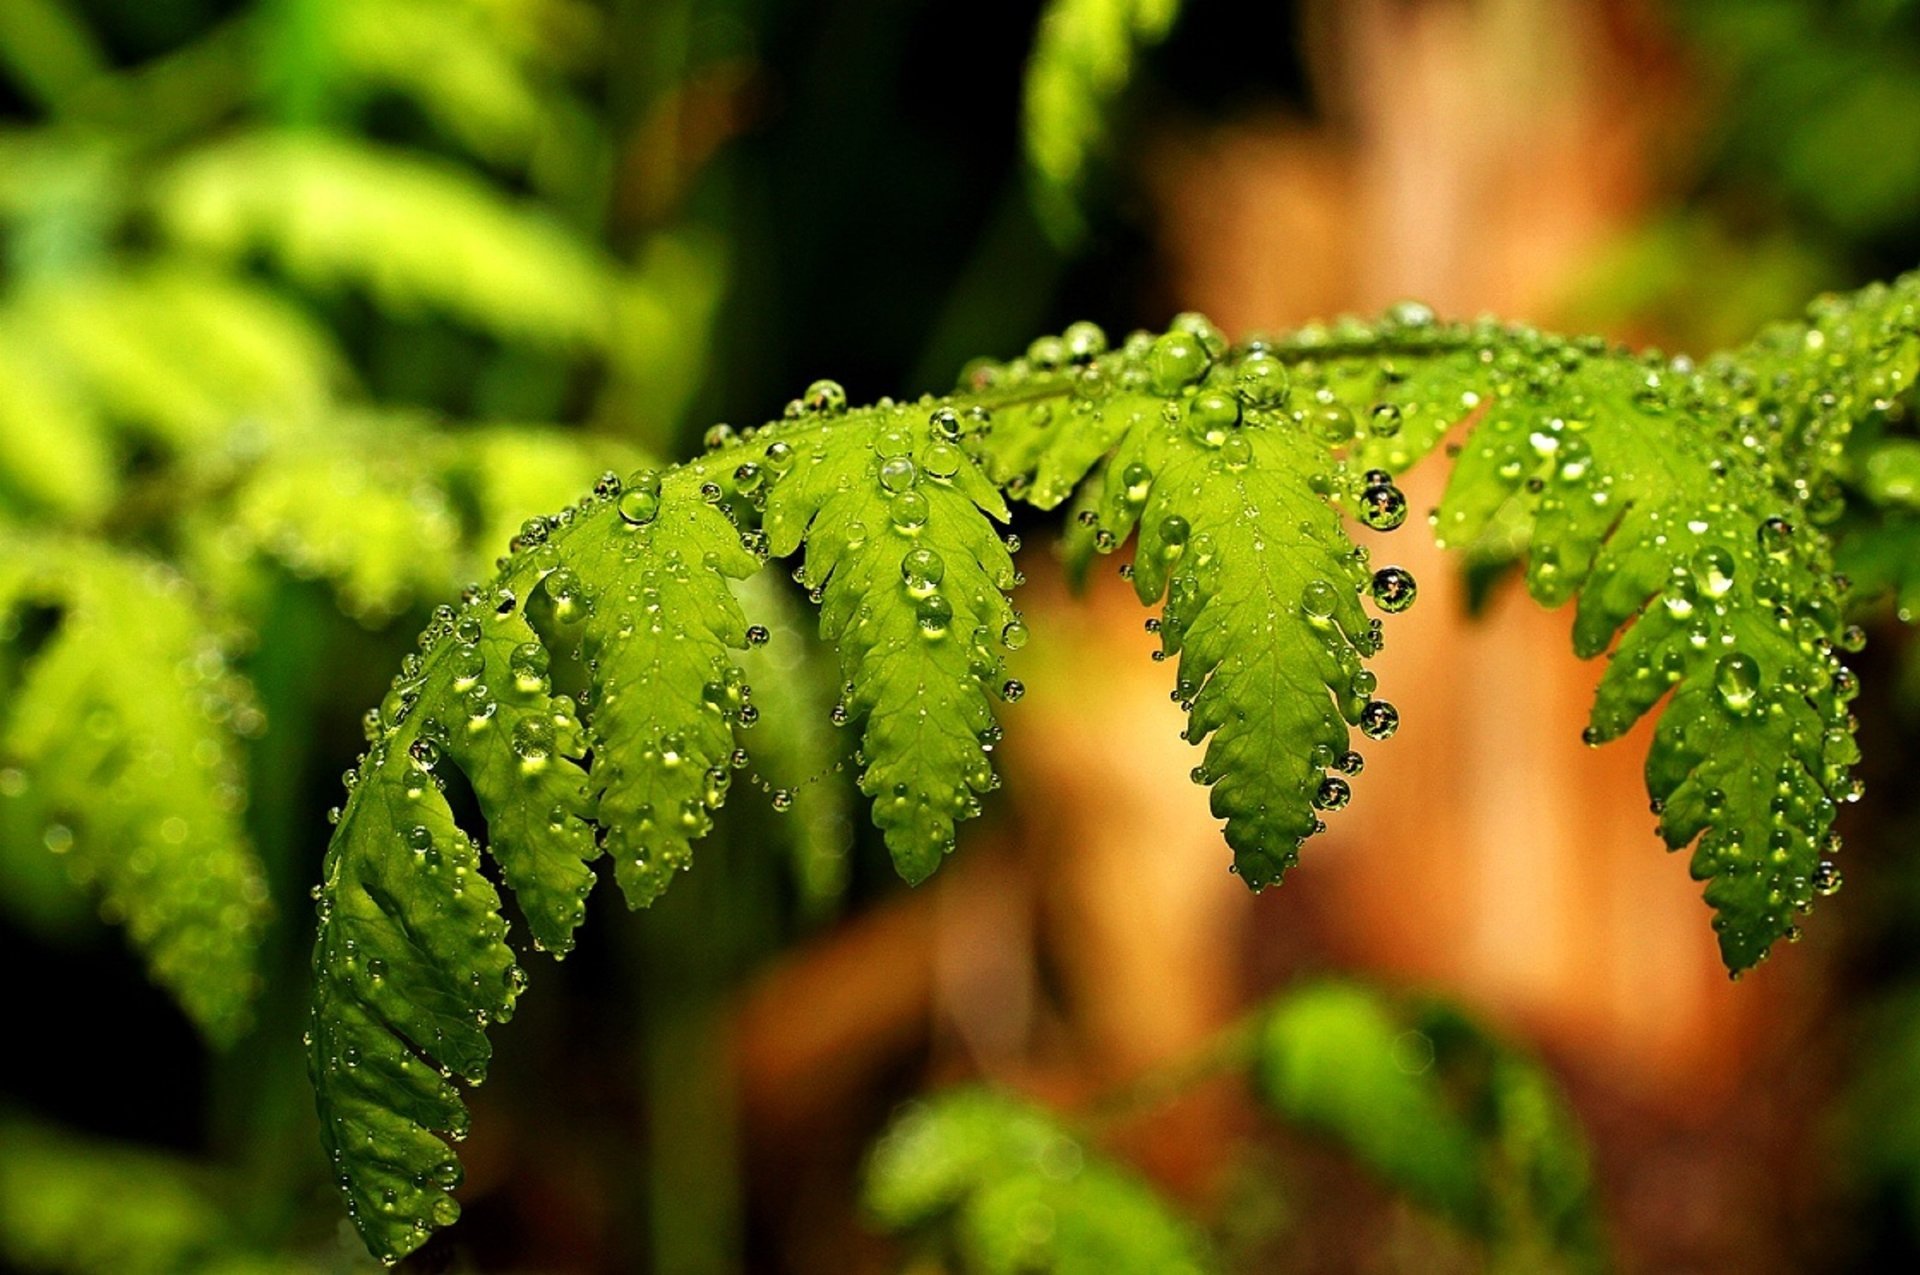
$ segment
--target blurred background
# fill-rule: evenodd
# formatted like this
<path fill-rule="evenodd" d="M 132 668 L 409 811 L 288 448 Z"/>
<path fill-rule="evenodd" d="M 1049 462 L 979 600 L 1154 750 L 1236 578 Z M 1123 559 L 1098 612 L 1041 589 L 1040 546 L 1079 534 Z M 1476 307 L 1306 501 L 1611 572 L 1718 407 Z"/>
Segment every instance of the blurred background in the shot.
<path fill-rule="evenodd" d="M 165 559 L 192 581 L 254 686 L 246 820 L 274 895 L 255 1028 L 227 1050 L 209 1049 L 58 863 L 44 811 L 0 811 L 0 961 L 17 1005 L 0 1065 L 0 1257 L 25 1270 L 303 1269 L 354 1270 L 363 1261 L 325 1176 L 300 1049 L 313 884 L 360 724 L 434 605 L 484 573 L 520 520 L 575 499 L 602 470 L 690 454 L 713 423 L 767 420 L 814 377 L 838 378 L 856 401 L 948 385 L 963 362 L 1089 317 L 1116 334 L 1200 309 L 1237 337 L 1405 299 L 1706 354 L 1806 301 L 1920 264 L 1920 5 L 1910 0 L 1375 0 L 1139 5 L 1138 58 L 1095 74 L 1028 75 L 1043 6 L 982 0 L 0 0 L 0 524 L 59 529 Z M 1074 596 L 1053 559 L 1051 524 L 1022 515 L 1027 698 L 1005 711 L 1004 786 L 934 882 L 905 890 L 853 797 L 802 601 L 767 584 L 757 602 L 779 624 L 754 683 L 795 726 L 756 745 L 761 784 L 799 787 L 789 815 L 742 785 L 694 871 L 643 916 L 601 891 L 575 957 L 530 962 L 535 985 L 474 1105 L 464 1216 L 407 1269 L 794 1273 L 898 1270 L 910 1251 L 862 1217 L 858 1185 L 864 1153 L 902 1100 L 981 1078 L 1073 1110 L 1184 1058 L 1260 999 L 1322 973 L 1440 994 L 1546 1061 L 1586 1133 L 1602 1229 L 1619 1268 L 1695 1272 L 1880 1269 L 1920 1256 L 1920 797 L 1920 673 L 1889 608 L 1863 607 L 1867 798 L 1845 814 L 1847 890 L 1806 923 L 1806 940 L 1736 985 L 1723 974 L 1697 887 L 1654 835 L 1639 774 L 1645 735 L 1594 752 L 1578 742 L 1597 671 L 1571 658 L 1567 614 L 1540 612 L 1513 580 L 1469 582 L 1415 531 L 1375 546 L 1422 582 L 1377 667 L 1406 724 L 1281 889 L 1254 898 L 1234 878 L 1131 592 L 1110 573 Z M 1212 1231 L 1234 1270 L 1482 1270 L 1498 1255 L 1314 1137 L 1266 1117 L 1230 1075 L 1119 1120 L 1102 1143 Z M 1406 479 L 1415 506 L 1438 500 L 1443 464 Z"/>

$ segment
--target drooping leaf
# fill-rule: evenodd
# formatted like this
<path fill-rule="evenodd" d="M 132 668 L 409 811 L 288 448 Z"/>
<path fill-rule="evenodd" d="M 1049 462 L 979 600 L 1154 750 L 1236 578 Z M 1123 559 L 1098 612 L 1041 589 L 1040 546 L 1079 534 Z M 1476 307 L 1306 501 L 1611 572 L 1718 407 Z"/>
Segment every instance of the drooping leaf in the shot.
<path fill-rule="evenodd" d="M 1430 450 L 1463 418 L 1473 422 L 1435 521 L 1440 540 L 1495 559 L 1524 549 L 1528 592 L 1550 607 L 1577 599 L 1573 644 L 1581 657 L 1610 654 L 1586 736 L 1592 744 L 1614 739 L 1667 697 L 1647 765 L 1648 785 L 1669 847 L 1696 844 L 1691 870 L 1708 885 L 1724 959 L 1735 974 L 1759 961 L 1825 887 L 1824 858 L 1836 803 L 1850 795 L 1852 677 L 1833 654 L 1842 626 L 1829 544 L 1816 526 L 1806 483 L 1795 489 L 1768 461 L 1774 438 L 1758 414 L 1752 373 L 1735 355 L 1705 368 L 1501 325 L 1439 323 L 1423 307 L 1402 306 L 1377 325 L 1352 323 L 1303 333 L 1285 348 L 1296 365 L 1296 395 L 1362 426 L 1354 446 L 1364 462 L 1401 470 Z"/>
<path fill-rule="evenodd" d="M 954 844 L 956 823 L 973 813 L 993 780 L 987 750 L 995 737 L 992 698 L 1010 691 L 994 681 L 1001 670 L 996 651 L 1013 616 L 1005 592 L 1015 585 L 1011 559 L 991 520 L 1008 517 L 1003 500 L 959 444 L 959 420 L 952 408 L 919 406 L 858 412 L 822 426 L 818 442 L 783 475 L 775 475 L 764 518 L 774 555 L 787 556 L 804 544 L 807 552 L 799 579 L 822 599 L 821 633 L 839 649 L 850 714 L 864 720 L 862 789 L 870 798 L 898 871 L 912 883 L 927 878 Z"/>

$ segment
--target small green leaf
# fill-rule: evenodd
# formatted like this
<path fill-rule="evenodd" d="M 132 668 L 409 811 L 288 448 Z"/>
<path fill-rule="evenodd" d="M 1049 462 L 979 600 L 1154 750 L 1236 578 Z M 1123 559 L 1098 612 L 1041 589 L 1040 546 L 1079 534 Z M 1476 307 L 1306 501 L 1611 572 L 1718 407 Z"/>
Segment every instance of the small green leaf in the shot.
<path fill-rule="evenodd" d="M 959 1090 L 910 1107 L 895 1120 L 872 1151 L 863 1194 L 867 1209 L 888 1231 L 920 1233 L 957 1258 L 959 1269 L 979 1275 L 1016 1275 L 1023 1272 L 1087 1275 L 1134 1272 L 1175 1275 L 1215 1270 L 1215 1259 L 1204 1236 L 1138 1177 L 1091 1152 L 1041 1110 L 989 1090 Z"/>

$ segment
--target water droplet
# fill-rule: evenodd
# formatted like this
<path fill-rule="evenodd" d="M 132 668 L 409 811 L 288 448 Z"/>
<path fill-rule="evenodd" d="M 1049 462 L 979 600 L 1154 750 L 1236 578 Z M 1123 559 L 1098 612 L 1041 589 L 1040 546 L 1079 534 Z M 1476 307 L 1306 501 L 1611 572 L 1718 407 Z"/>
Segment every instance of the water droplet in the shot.
<path fill-rule="evenodd" d="M 1078 363 L 1088 362 L 1106 351 L 1108 347 L 1108 340 L 1104 331 L 1096 323 L 1081 321 L 1069 325 L 1061 335 L 1066 355 L 1072 361 Z"/>
<path fill-rule="evenodd" d="M 1371 700 L 1363 708 L 1360 715 L 1360 728 L 1367 737 L 1376 740 L 1387 740 L 1397 731 L 1399 724 L 1399 713 L 1390 703 L 1380 700 Z"/>
<path fill-rule="evenodd" d="M 1150 384 L 1155 393 L 1171 396 L 1204 376 L 1212 363 L 1212 357 L 1198 338 L 1187 332 L 1175 330 L 1165 334 L 1156 340 L 1148 357 Z"/>
<path fill-rule="evenodd" d="M 1758 663 L 1751 657 L 1742 653 L 1735 652 L 1722 657 L 1715 666 L 1715 687 L 1729 709 L 1737 713 L 1745 713 L 1752 707 L 1760 689 L 1761 673 Z"/>
<path fill-rule="evenodd" d="M 1700 551 L 1693 559 L 1693 572 L 1702 589 L 1712 598 L 1721 598 L 1731 589 L 1736 568 L 1732 555 L 1720 546 L 1710 546 Z"/>
<path fill-rule="evenodd" d="M 1355 423 L 1351 411 L 1339 402 L 1324 404 L 1313 409 L 1310 415 L 1310 423 L 1317 434 L 1326 442 L 1333 445 L 1341 445 L 1351 442 L 1355 433 Z"/>
<path fill-rule="evenodd" d="M 1389 531 L 1397 528 L 1405 522 L 1408 508 L 1404 493 L 1390 482 L 1370 482 L 1362 490 L 1359 503 L 1359 517 L 1369 527 L 1378 531 Z"/>
<path fill-rule="evenodd" d="M 1334 586 L 1326 580 L 1317 579 L 1310 581 L 1302 590 L 1301 609 L 1309 617 L 1315 619 L 1325 619 L 1333 615 L 1338 601 L 1338 593 Z"/>
<path fill-rule="evenodd" d="M 1254 351 L 1242 359 L 1235 376 L 1235 392 L 1248 407 L 1258 410 L 1272 410 L 1285 406 L 1290 393 L 1291 379 L 1286 367 L 1278 358 L 1265 351 Z"/>
<path fill-rule="evenodd" d="M 657 516 L 660 504 L 660 477 L 654 470 L 641 470 L 631 476 L 617 506 L 621 518 L 630 526 L 644 526 L 651 523 Z"/>
<path fill-rule="evenodd" d="M 1404 612 L 1414 603 L 1417 593 L 1417 587 L 1414 577 L 1404 569 L 1394 565 L 1377 570 L 1372 577 L 1369 589 L 1374 602 L 1382 611 L 1392 614 Z"/>
<path fill-rule="evenodd" d="M 1345 779 L 1329 775 L 1321 780 L 1313 796 L 1313 803 L 1317 808 L 1330 811 L 1343 809 L 1349 802 L 1351 797 L 1351 787 Z"/>
<path fill-rule="evenodd" d="M 1757 537 L 1761 551 L 1771 558 L 1782 561 L 1791 555 L 1794 528 L 1786 519 L 1776 516 L 1765 519 L 1757 530 Z"/>
<path fill-rule="evenodd" d="M 810 384 L 802 396 L 801 402 L 806 411 L 824 415 L 841 415 L 847 411 L 848 401 L 846 390 L 837 382 L 830 379 L 819 379 Z"/>
<path fill-rule="evenodd" d="M 909 551 L 901 558 L 900 568 L 902 579 L 910 595 L 923 598 L 934 591 L 944 578 L 946 565 L 940 554 L 931 548 L 920 547 Z"/>
<path fill-rule="evenodd" d="M 926 497 L 918 491 L 909 490 L 895 495 L 889 502 L 889 512 L 894 528 L 904 534 L 914 534 L 927 523 L 930 513 L 930 505 Z"/>
<path fill-rule="evenodd" d="M 953 618 L 953 606 L 944 596 L 934 593 L 920 599 L 916 606 L 917 620 L 923 636 L 931 639 L 945 637 Z"/>
<path fill-rule="evenodd" d="M 1219 447 L 1226 441 L 1229 431 L 1240 424 L 1241 410 L 1238 400 L 1227 394 L 1216 391 L 1209 391 L 1196 395 L 1189 403 L 1186 410 L 1188 431 L 1195 440 L 1209 447 Z"/>

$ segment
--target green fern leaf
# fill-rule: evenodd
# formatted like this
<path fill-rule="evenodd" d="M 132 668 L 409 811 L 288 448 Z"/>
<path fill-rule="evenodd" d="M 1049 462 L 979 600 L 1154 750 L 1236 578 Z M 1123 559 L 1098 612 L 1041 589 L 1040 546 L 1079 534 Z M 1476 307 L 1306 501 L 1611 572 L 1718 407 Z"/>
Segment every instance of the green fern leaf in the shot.
<path fill-rule="evenodd" d="M 1326 439 L 1284 411 L 1289 373 L 1264 350 L 1227 360 L 1225 340 L 1199 316 L 1183 316 L 1169 333 L 1103 356 L 1105 337 L 1086 324 L 1037 345 L 1023 367 L 976 367 L 972 374 L 993 392 L 1033 398 L 1017 388 L 1064 358 L 1079 365 L 1065 374 L 1039 374 L 1072 387 L 1068 402 L 1018 401 L 994 413 L 989 471 L 1041 508 L 1058 504 L 1094 471 L 1074 520 L 1085 532 L 1069 545 L 1072 559 L 1112 551 L 1138 528 L 1131 578 L 1144 604 L 1167 600 L 1158 624 L 1164 656 L 1180 656 L 1174 696 L 1189 710 L 1188 739 L 1208 749 L 1193 778 L 1209 785 L 1240 875 L 1255 888 L 1277 882 L 1297 857 L 1298 843 L 1322 826 L 1317 811 L 1345 805 L 1358 756 L 1349 751 L 1349 723 L 1384 739 L 1398 722 L 1392 706 L 1369 698 L 1375 681 L 1362 665 L 1380 643 L 1358 600 L 1369 584 L 1365 554 L 1349 541 L 1329 496 L 1348 491 L 1359 501 L 1405 502 L 1389 485 L 1351 484 Z"/>
<path fill-rule="evenodd" d="M 261 724 L 245 683 L 230 669 L 185 584 L 160 566 L 81 542 L 0 532 L 0 641 L 36 641 L 0 688 L 0 801 L 24 804 L 45 827 L 45 846 L 70 858 L 72 876 L 99 891 L 102 913 L 122 923 L 154 975 L 212 1040 L 228 1043 L 245 1028 L 258 978 L 254 965 L 267 906 L 263 871 L 241 828 L 242 787 L 235 735 L 256 733 Z M 53 627 L 42 639 L 20 626 L 37 614 Z"/>
<path fill-rule="evenodd" d="M 187 1269 L 204 1270 L 237 1247 L 230 1210 L 213 1189 L 208 1175 L 191 1164 L 159 1153 L 80 1138 L 14 1117 L 0 1122 L 0 1255 L 20 1269 L 75 1273 L 119 1271 L 134 1275 L 162 1275 Z"/>
<path fill-rule="evenodd" d="M 555 87 L 542 83 L 525 47 L 517 47 L 510 26 L 466 0 L 343 0 L 325 7 L 321 17 L 343 78 L 359 90 L 396 90 L 418 103 L 437 128 L 481 157 L 500 163 L 526 160 L 548 121 L 541 94 Z"/>
<path fill-rule="evenodd" d="M 0 511 L 50 516 L 77 523 L 92 522 L 108 507 L 117 485 L 113 451 L 107 429 L 72 391 L 49 372 L 19 335 L 9 317 L 0 316 L 0 380 L 8 389 L 0 398 Z"/>
<path fill-rule="evenodd" d="M 372 743 L 324 864 L 309 1058 L 324 1136 L 352 1214 L 375 1254 L 396 1259 L 459 1212 L 446 1192 L 458 1182 L 459 1168 L 437 1135 L 463 1136 L 468 1119 L 450 1075 L 478 1083 L 490 1057 L 484 1026 L 510 1016 L 524 976 L 508 946 L 498 893 L 481 869 L 479 847 L 454 821 L 441 768 L 457 768 L 472 789 L 488 822 L 491 854 L 515 892 L 537 943 L 563 953 L 582 914 L 599 848 L 586 818 L 592 800 L 581 764 L 586 740 L 568 702 L 549 693 L 544 651 L 512 586 L 538 587 L 520 578 L 437 618 L 424 657 L 412 657 L 370 728 Z"/>
<path fill-rule="evenodd" d="M 327 339 L 306 319 L 270 293 L 207 271 L 184 268 L 151 269 L 24 287 L 8 299 L 7 316 L 36 359 L 63 379 L 100 415 L 134 434 L 184 450 L 227 435 L 243 419 L 269 424 L 309 419 L 329 398 L 341 364 Z"/>
<path fill-rule="evenodd" d="M 804 912 L 814 916 L 836 904 L 847 886 L 854 833 L 854 802 L 849 789 L 834 776 L 847 762 L 852 743 L 831 724 L 840 689 L 836 666 L 814 633 L 813 616 L 776 577 L 764 572 L 740 583 L 739 593 L 748 612 L 768 631 L 768 642 L 749 646 L 740 659 L 761 716 L 752 746 L 753 771 L 772 789 L 772 805 L 782 816 L 775 831 L 784 833 L 792 877 Z"/>
<path fill-rule="evenodd" d="M 343 610 L 365 625 L 383 624 L 418 599 L 451 594 L 462 580 L 484 574 L 529 518 L 561 505 L 610 469 L 631 470 L 639 455 L 621 442 L 548 427 L 489 425 L 440 428 L 425 414 L 343 407 L 313 427 L 280 431 L 258 452 L 218 453 L 190 476 L 214 491 L 231 487 L 231 499 L 196 528 L 206 533 L 193 547 L 204 577 L 232 593 L 247 587 L 234 579 L 235 555 L 260 555 L 302 578 L 329 581 Z"/>
<path fill-rule="evenodd" d="M 758 715 L 734 653 L 747 646 L 747 621 L 727 582 L 751 576 L 762 563 L 743 546 L 739 528 L 717 505 L 700 496 L 683 470 L 663 478 L 644 471 L 620 494 L 618 524 L 593 546 L 598 554 L 571 557 L 584 578 L 608 582 L 585 610 L 585 656 L 596 668 L 592 705 L 596 752 L 597 815 L 623 891 L 633 907 L 649 905 L 691 861 L 691 842 L 706 834 L 729 786 L 736 725 L 750 725 Z"/>
<path fill-rule="evenodd" d="M 959 445 L 960 419 L 952 407 L 924 404 L 854 413 L 823 427 L 809 454 L 773 483 L 764 516 L 773 554 L 786 557 L 805 543 L 807 554 L 798 578 L 822 599 L 821 634 L 839 649 L 849 712 L 864 718 L 862 790 L 874 800 L 874 816 L 902 876 L 916 884 L 931 874 L 954 844 L 956 822 L 971 815 L 993 781 L 987 750 L 998 735 L 991 708 L 1001 664 L 995 652 L 1014 614 L 1004 593 L 1016 583 L 1011 558 L 992 523 L 1009 515 L 999 493 Z M 834 385 L 814 392 L 838 400 Z"/>
<path fill-rule="evenodd" d="M 759 567 L 730 518 L 703 496 L 697 470 L 607 485 L 577 514 L 529 523 L 497 585 L 441 612 L 370 727 L 371 745 L 328 852 L 314 965 L 317 986 L 308 1052 L 325 1138 L 356 1222 L 376 1254 L 399 1257 L 458 1214 L 449 1195 L 459 1171 L 438 1135 L 462 1135 L 468 1117 L 446 1073 L 477 1083 L 491 1055 L 483 1027 L 511 1015 L 523 976 L 508 945 L 498 894 L 481 870 L 479 845 L 454 823 L 440 768 L 455 767 L 476 795 L 487 826 L 487 849 L 518 901 L 536 945 L 561 953 L 570 948 L 601 848 L 589 818 L 598 818 L 624 890 L 635 907 L 653 900 L 726 795 L 733 720 L 751 720 L 749 693 L 725 655 L 746 642 L 746 626 L 725 582 Z M 572 700 L 553 693 L 552 653 L 591 669 L 592 735 L 579 723 Z"/>
<path fill-rule="evenodd" d="M 1007 1096 L 983 1090 L 959 1090 L 911 1107 L 888 1128 L 871 1155 L 863 1193 L 866 1208 L 889 1231 L 921 1233 L 938 1241 L 934 1253 L 951 1253 L 960 1269 L 982 1275 L 1053 1271 L 1059 1275 L 1098 1275 L 1103 1272 L 1196 1273 L 1216 1269 L 1217 1262 L 1204 1236 L 1135 1175 L 1096 1156 L 1043 1112 Z M 1045 1229 L 1031 1225 L 1036 1213 L 1052 1221 Z"/>

